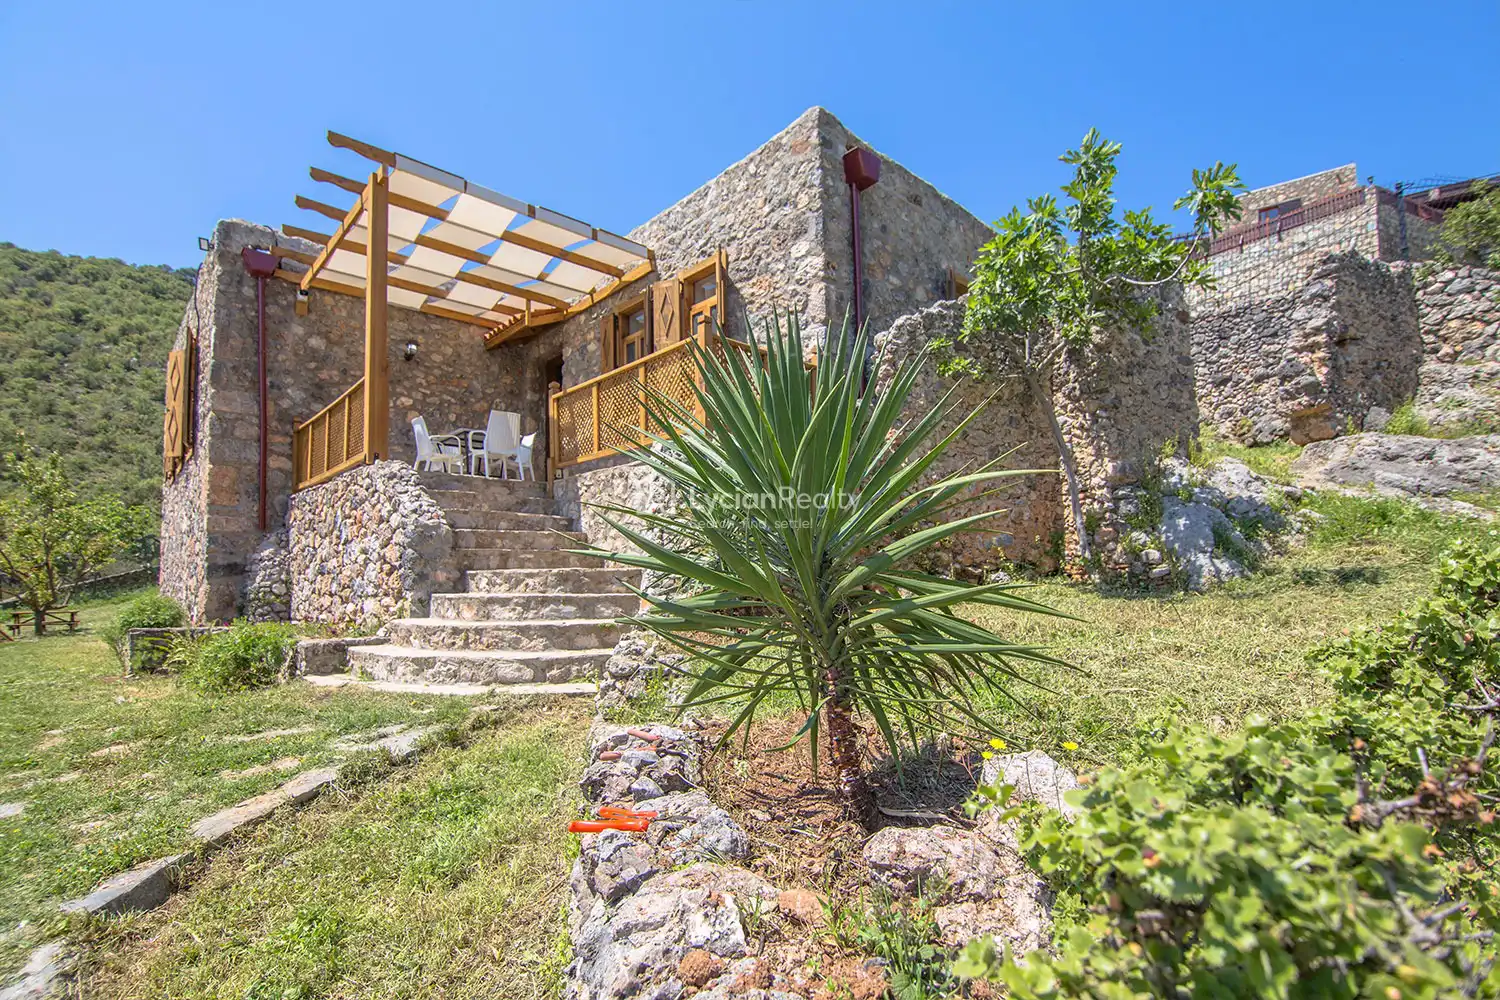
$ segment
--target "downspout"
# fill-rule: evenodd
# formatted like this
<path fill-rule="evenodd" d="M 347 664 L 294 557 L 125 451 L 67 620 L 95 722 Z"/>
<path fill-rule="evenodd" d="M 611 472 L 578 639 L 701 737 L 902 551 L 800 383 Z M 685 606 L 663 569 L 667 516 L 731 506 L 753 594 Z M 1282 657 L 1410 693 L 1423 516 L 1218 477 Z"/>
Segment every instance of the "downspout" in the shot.
<path fill-rule="evenodd" d="M 265 309 L 266 283 L 276 269 L 276 258 L 268 251 L 246 246 L 242 251 L 242 260 L 247 272 L 256 278 L 257 316 L 258 437 L 258 474 L 257 509 L 259 530 L 263 533 L 267 530 L 268 407 L 268 386 Z"/>
<path fill-rule="evenodd" d="M 861 192 L 877 183 L 880 173 L 880 162 L 878 157 L 868 149 L 850 148 L 843 156 L 844 175 L 850 193 L 851 231 L 853 258 L 853 285 L 854 329 L 851 333 L 855 336 L 863 327 L 865 316 L 863 298 L 863 263 L 860 212 Z"/>

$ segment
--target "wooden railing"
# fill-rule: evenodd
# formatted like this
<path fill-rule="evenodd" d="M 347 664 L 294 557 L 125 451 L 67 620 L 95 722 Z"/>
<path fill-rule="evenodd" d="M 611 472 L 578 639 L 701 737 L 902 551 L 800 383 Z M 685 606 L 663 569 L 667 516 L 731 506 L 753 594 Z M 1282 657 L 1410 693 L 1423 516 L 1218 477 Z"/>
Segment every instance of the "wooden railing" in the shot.
<path fill-rule="evenodd" d="M 578 385 L 552 394 L 549 399 L 549 473 L 576 464 L 615 455 L 647 441 L 646 386 L 703 418 L 694 389 L 701 384 L 702 373 L 695 361 L 691 346 L 695 342 L 723 358 L 725 345 L 744 351 L 751 345 L 701 330 L 694 339 L 678 342 Z M 767 353 L 763 345 L 756 346 L 763 361 Z"/>
<path fill-rule="evenodd" d="M 366 401 L 365 382 L 362 378 L 317 415 L 295 427 L 293 437 L 294 491 L 324 482 L 344 471 L 374 459 L 366 440 Z"/>
<path fill-rule="evenodd" d="M 684 340 L 549 397 L 549 463 L 554 470 L 618 453 L 644 442 L 646 422 L 646 386 L 689 408 L 696 408 L 695 386 L 701 376 L 694 360 L 689 341 Z"/>

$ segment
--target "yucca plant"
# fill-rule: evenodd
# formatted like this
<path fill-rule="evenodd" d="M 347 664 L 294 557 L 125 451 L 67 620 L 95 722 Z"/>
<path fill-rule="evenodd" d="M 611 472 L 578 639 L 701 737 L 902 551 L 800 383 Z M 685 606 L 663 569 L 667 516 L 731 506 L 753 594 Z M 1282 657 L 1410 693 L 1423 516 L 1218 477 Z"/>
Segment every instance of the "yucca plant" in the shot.
<path fill-rule="evenodd" d="M 921 417 L 905 422 L 902 413 L 924 358 L 907 358 L 879 391 L 863 382 L 868 336 L 836 334 L 816 367 L 805 366 L 801 324 L 794 318 L 766 322 L 764 342 L 712 351 L 691 345 L 704 377 L 696 395 L 701 415 L 655 392 L 646 403 L 652 442 L 629 453 L 675 486 L 677 506 L 665 514 L 601 504 L 605 519 L 640 551 L 588 553 L 683 581 L 671 597 L 641 593 L 650 607 L 631 620 L 690 654 L 691 683 L 683 707 L 729 704 L 734 710 L 730 734 L 748 726 L 772 696 L 792 694 L 808 715 L 798 738 L 808 737 L 816 764 L 820 736 L 825 733 L 839 791 L 855 818 L 868 825 L 875 818 L 875 800 L 864 777 L 857 714 L 871 719 L 893 754 L 933 731 L 980 737 L 993 735 L 974 707 L 977 695 L 1027 680 L 1020 667 L 1031 661 L 1058 662 L 1034 647 L 1016 644 L 957 615 L 960 604 L 985 604 L 1046 614 L 1057 613 L 1020 595 L 1017 584 L 970 585 L 913 568 L 918 556 L 946 538 L 977 526 L 995 511 L 945 521 L 952 508 L 998 481 L 1027 472 L 999 470 L 998 460 L 927 485 L 923 478 L 977 413 L 969 413 L 944 435 L 938 435 L 953 408 L 947 399 Z"/>

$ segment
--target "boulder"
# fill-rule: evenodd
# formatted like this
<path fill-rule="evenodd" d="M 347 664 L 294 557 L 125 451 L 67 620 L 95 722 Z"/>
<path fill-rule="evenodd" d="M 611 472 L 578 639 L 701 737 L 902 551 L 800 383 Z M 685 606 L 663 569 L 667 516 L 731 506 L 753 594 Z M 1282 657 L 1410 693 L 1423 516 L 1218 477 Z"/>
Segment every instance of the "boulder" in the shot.
<path fill-rule="evenodd" d="M 1039 877 L 1027 869 L 1017 849 L 1014 825 L 993 823 L 971 832 L 944 826 L 906 828 L 886 827 L 869 839 L 863 855 L 874 879 L 901 894 L 942 891 L 932 912 L 944 944 L 959 948 L 977 936 L 993 935 L 1021 954 L 1046 945 L 1050 938 L 1051 895 Z"/>
<path fill-rule="evenodd" d="M 1188 589 L 1202 592 L 1213 584 L 1248 575 L 1250 570 L 1236 558 L 1236 553 L 1248 549 L 1248 544 L 1230 519 L 1220 510 L 1201 501 L 1185 502 L 1170 496 L 1164 498 L 1161 526 L 1162 543 L 1185 573 Z"/>
<path fill-rule="evenodd" d="M 1014 806 L 1034 800 L 1071 818 L 1077 814 L 1078 808 L 1065 801 L 1064 794 L 1080 787 L 1075 774 L 1043 751 L 1034 750 L 1023 753 L 1000 755 L 985 762 L 981 777 L 984 784 L 1008 784 L 1014 787 L 1010 801 Z"/>
<path fill-rule="evenodd" d="M 1301 485 L 1312 487 L 1364 487 L 1386 495 L 1402 497 L 1446 497 L 1456 493 L 1500 490 L 1500 435 L 1487 435 L 1447 440 L 1401 435 L 1362 433 L 1308 445 L 1290 467 Z"/>

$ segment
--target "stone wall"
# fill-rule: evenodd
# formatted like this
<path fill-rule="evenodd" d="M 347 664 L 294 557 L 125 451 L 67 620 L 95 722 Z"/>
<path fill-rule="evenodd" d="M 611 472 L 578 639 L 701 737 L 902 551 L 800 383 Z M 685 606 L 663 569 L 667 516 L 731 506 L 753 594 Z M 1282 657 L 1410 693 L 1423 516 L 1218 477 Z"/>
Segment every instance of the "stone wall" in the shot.
<path fill-rule="evenodd" d="M 1259 209 L 1274 206 L 1293 199 L 1300 199 L 1304 205 L 1355 189 L 1360 186 L 1356 163 L 1351 163 L 1339 167 L 1252 190 L 1241 196 L 1242 223 L 1253 223 L 1257 221 Z"/>
<path fill-rule="evenodd" d="M 1060 423 L 1091 494 L 1104 506 L 1113 486 L 1137 482 L 1166 446 L 1183 452 L 1198 432 L 1198 403 L 1195 387 L 1189 316 L 1180 286 L 1168 285 L 1154 291 L 1156 315 L 1149 330 L 1118 329 L 1101 333 L 1087 353 L 1066 355 L 1053 387 Z"/>
<path fill-rule="evenodd" d="M 1053 470 L 993 484 L 1000 494 L 960 506 L 951 516 L 962 517 L 990 510 L 1004 510 L 980 529 L 947 540 L 937 555 L 934 570 L 972 577 L 1001 567 L 1008 561 L 1050 566 L 1055 548 L 1055 536 L 1063 530 L 1064 495 L 1058 473 L 1058 456 L 1046 421 L 1018 380 L 976 381 L 966 378 L 955 382 L 938 374 L 936 359 L 928 358 L 902 414 L 904 421 L 921 418 L 954 390 L 950 403 L 956 408 L 932 439 L 938 440 L 994 393 L 985 408 L 923 478 L 925 484 L 975 468 L 1010 452 L 1005 468 Z M 965 299 L 936 304 L 901 318 L 876 338 L 876 353 L 883 360 L 871 378 L 878 392 L 889 386 L 901 364 L 937 337 L 955 339 L 962 327 Z M 968 348 L 977 361 L 992 371 L 996 365 L 982 341 Z"/>
<path fill-rule="evenodd" d="M 291 616 L 299 621 L 348 623 L 426 614 L 431 594 L 459 591 L 461 578 L 452 528 L 438 503 L 429 495 L 409 463 L 382 461 L 350 471 L 292 496 L 287 518 L 291 587 Z"/>
<path fill-rule="evenodd" d="M 1410 282 L 1404 271 L 1351 253 L 1327 256 L 1292 281 L 1287 295 L 1216 311 L 1199 311 L 1192 319 L 1192 350 L 1202 422 L 1224 435 L 1249 443 L 1264 443 L 1289 436 L 1298 443 L 1334 436 L 1350 423 L 1360 427 L 1372 406 L 1392 410 L 1416 391 L 1420 345 L 1417 318 Z"/>
<path fill-rule="evenodd" d="M 1473 363 L 1483 361 L 1500 361 L 1500 272 L 1479 267 L 1463 266 L 1458 268 L 1436 269 L 1429 274 L 1418 276 L 1416 290 L 1424 352 L 1430 360 L 1441 362 Z"/>
<path fill-rule="evenodd" d="M 228 619 L 241 611 L 246 560 L 262 541 L 257 521 L 258 420 L 255 282 L 244 270 L 239 253 L 246 246 L 269 248 L 279 241 L 308 251 L 316 249 L 259 226 L 232 219 L 220 223 L 177 338 L 179 348 L 193 330 L 199 339 L 195 450 L 182 472 L 163 491 L 161 588 L 184 604 L 194 621 Z M 410 420 L 420 413 L 433 431 L 483 426 L 490 408 L 519 409 L 541 421 L 537 366 L 514 363 L 514 355 L 485 351 L 479 328 L 398 308 L 389 309 L 391 457 L 410 462 L 415 452 Z M 294 424 L 312 417 L 363 375 L 363 299 L 314 289 L 308 315 L 296 316 L 294 285 L 271 279 L 265 288 L 268 377 L 268 530 L 284 524 L 291 487 L 291 443 Z M 416 359 L 407 362 L 402 355 L 408 340 L 418 344 Z"/>
<path fill-rule="evenodd" d="M 966 279 L 979 250 L 995 234 L 987 224 L 905 167 L 874 150 L 882 163 L 879 182 L 860 194 L 863 250 L 863 290 L 865 315 L 871 330 L 884 330 L 901 317 L 948 297 L 948 274 L 950 269 Z M 827 314 L 835 325 L 853 309 L 853 252 L 849 189 L 843 178 L 842 156 L 849 147 L 869 147 L 828 112 L 820 111 L 821 192 L 825 251 L 829 266 Z"/>
<path fill-rule="evenodd" d="M 565 385 L 575 385 L 600 374 L 599 321 L 623 299 L 639 295 L 650 280 L 673 275 L 724 248 L 729 257 L 726 326 L 730 336 L 741 338 L 746 312 L 754 322 L 776 310 L 802 314 L 807 342 L 818 342 L 826 326 L 839 324 L 852 306 L 852 250 L 848 188 L 843 179 L 842 157 L 848 146 L 864 144 L 825 109 L 815 106 L 742 160 L 627 235 L 655 250 L 657 271 L 542 335 L 565 360 Z M 946 297 L 949 269 L 966 276 L 979 247 L 993 235 L 988 226 L 906 168 L 883 156 L 880 182 L 862 194 L 866 313 L 872 329 L 884 328 L 900 316 Z"/>
<path fill-rule="evenodd" d="M 1357 252 L 1369 258 L 1379 258 L 1381 247 L 1375 198 L 1370 198 L 1339 213 L 1213 255 L 1209 264 L 1216 286 L 1211 289 L 1188 289 L 1187 300 L 1194 312 L 1219 311 L 1290 295 L 1325 258 L 1334 253 Z"/>

